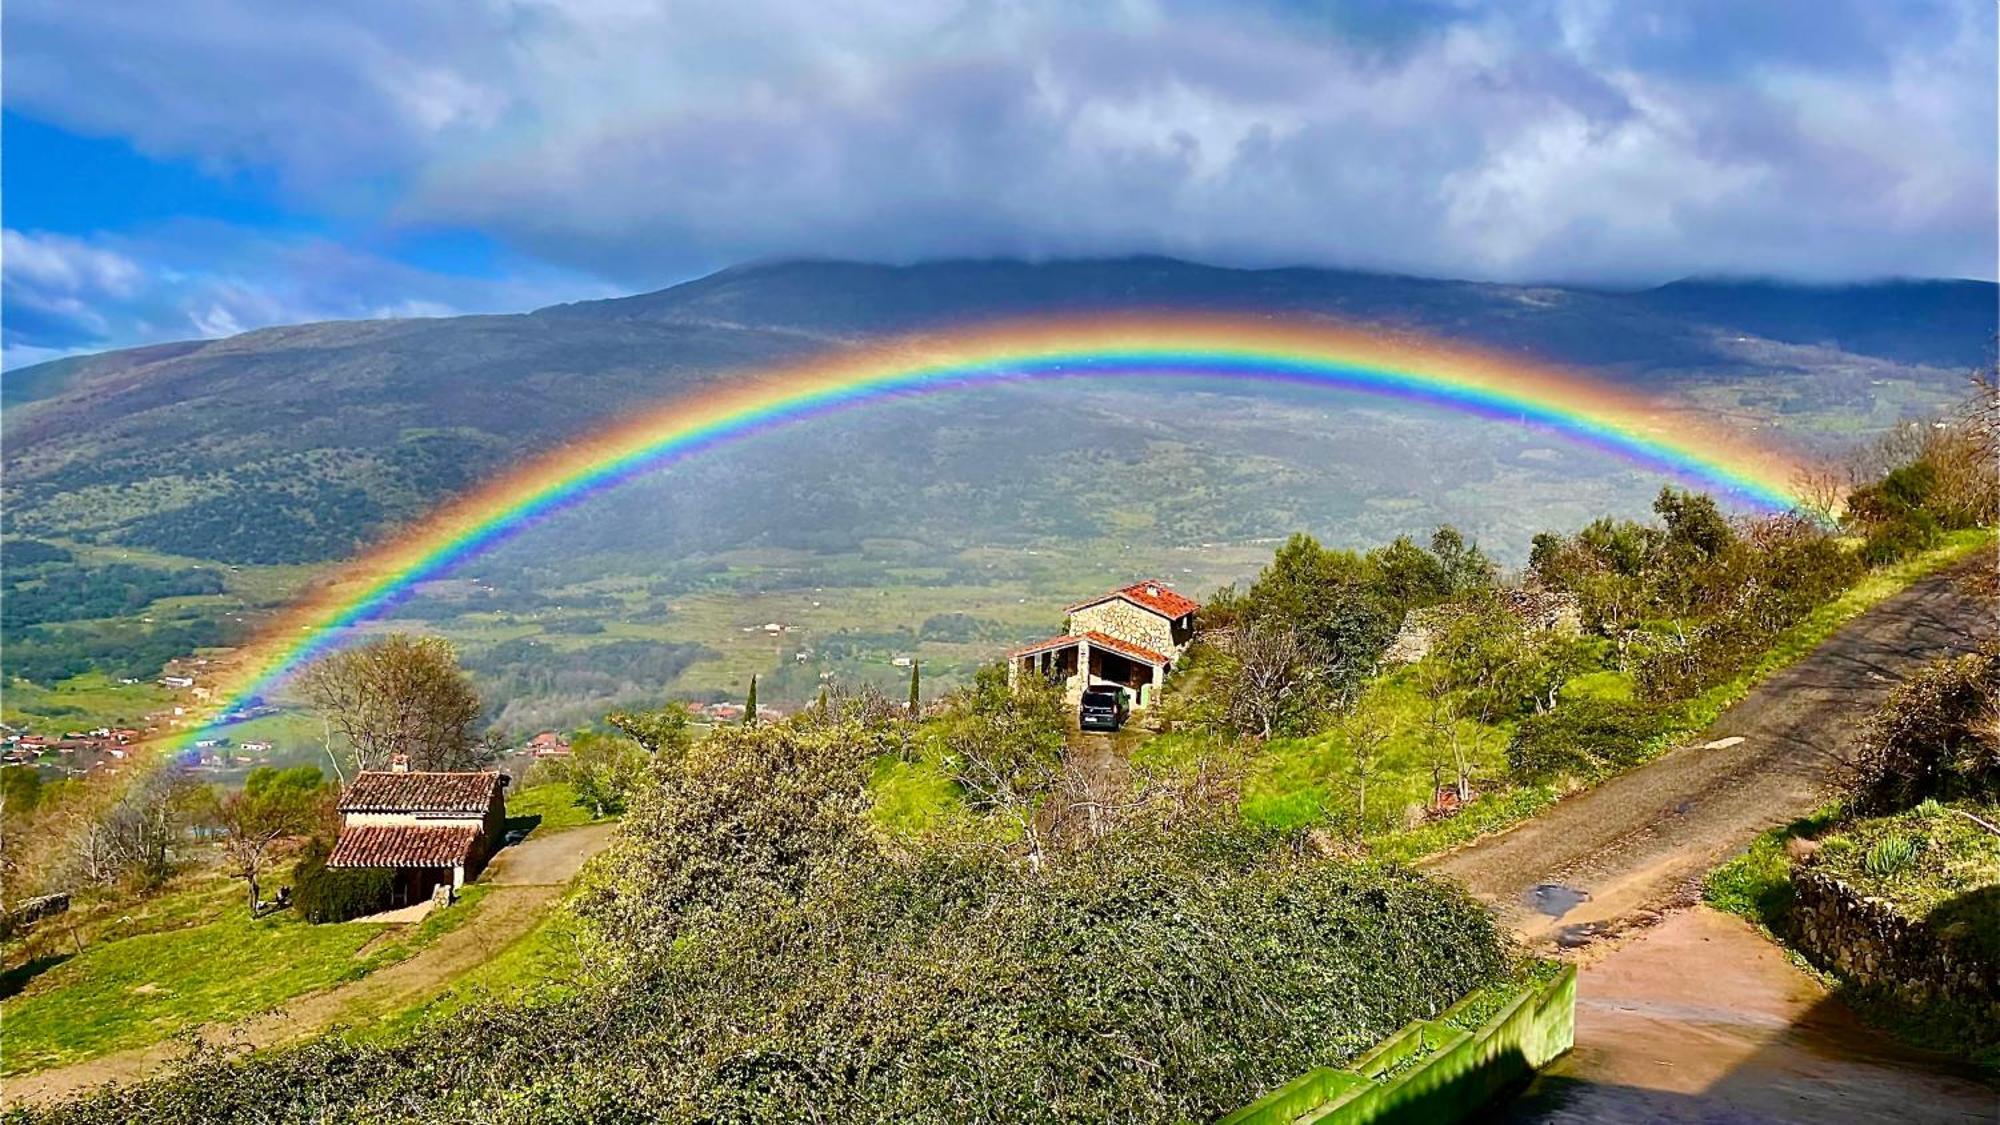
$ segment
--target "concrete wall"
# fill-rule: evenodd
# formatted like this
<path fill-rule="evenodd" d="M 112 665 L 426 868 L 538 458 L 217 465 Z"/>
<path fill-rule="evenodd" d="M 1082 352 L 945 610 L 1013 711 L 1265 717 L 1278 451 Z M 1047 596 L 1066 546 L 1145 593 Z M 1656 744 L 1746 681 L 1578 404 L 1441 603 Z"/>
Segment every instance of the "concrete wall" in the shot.
<path fill-rule="evenodd" d="M 1573 1046 L 1576 969 L 1565 965 L 1554 979 L 1538 987 L 1524 988 L 1474 1031 L 1452 1026 L 1452 1017 L 1475 999 L 1469 996 L 1434 1020 L 1414 1021 L 1344 1069 L 1317 1068 L 1222 1119 L 1222 1125 L 1360 1125 L 1364 1123 L 1451 1123 L 1474 1116 L 1496 1097 Z"/>

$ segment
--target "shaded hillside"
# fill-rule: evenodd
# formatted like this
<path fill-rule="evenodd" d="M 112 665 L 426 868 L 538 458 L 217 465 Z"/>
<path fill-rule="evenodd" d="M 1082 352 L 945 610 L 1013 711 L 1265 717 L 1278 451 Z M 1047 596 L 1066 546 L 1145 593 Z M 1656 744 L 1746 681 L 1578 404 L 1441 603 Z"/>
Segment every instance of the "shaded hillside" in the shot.
<path fill-rule="evenodd" d="M 1230 270 L 1152 258 L 1048 263 L 948 262 L 902 267 L 802 261 L 742 267 L 654 293 L 504 316 L 317 324 L 262 330 L 226 340 L 158 346 L 40 365 L 5 375 L 6 528 L 236 562 L 311 562 L 339 557 L 454 491 L 635 407 L 838 341 L 975 319 L 1086 309 L 1195 308 L 1329 316 L 1450 335 L 1683 395 L 1703 409 L 1742 407 L 1754 416 L 1783 415 L 1808 438 L 1819 416 L 1864 428 L 1955 392 L 1963 371 L 1984 357 L 1994 331 L 1994 286 L 1960 281 L 1814 289 L 1759 283 L 1688 282 L 1636 293 L 1483 284 L 1321 270 Z M 1052 450 L 1140 449 L 1158 437 L 1158 422 L 1102 409 L 1048 412 L 1027 397 L 987 404 L 980 421 L 1000 433 L 1029 428 Z M 989 481 L 990 458 L 921 465 L 933 487 L 995 488 L 993 533 L 1007 534 L 1009 477 Z M 869 439 L 925 449 L 924 431 L 880 432 Z"/>

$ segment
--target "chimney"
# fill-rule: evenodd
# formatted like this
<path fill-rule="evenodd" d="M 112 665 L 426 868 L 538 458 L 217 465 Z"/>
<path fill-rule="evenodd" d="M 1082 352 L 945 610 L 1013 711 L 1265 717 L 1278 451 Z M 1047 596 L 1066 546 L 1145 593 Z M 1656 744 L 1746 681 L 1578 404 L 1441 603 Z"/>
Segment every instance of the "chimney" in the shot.
<path fill-rule="evenodd" d="M 1149 596 L 1159 596 L 1161 593 L 1161 587 L 1155 583 L 1148 583 L 1145 588 L 1146 592 Z"/>
<path fill-rule="evenodd" d="M 390 772 L 397 773 L 409 773 L 409 759 L 407 754 L 397 753 L 391 756 L 389 763 Z"/>

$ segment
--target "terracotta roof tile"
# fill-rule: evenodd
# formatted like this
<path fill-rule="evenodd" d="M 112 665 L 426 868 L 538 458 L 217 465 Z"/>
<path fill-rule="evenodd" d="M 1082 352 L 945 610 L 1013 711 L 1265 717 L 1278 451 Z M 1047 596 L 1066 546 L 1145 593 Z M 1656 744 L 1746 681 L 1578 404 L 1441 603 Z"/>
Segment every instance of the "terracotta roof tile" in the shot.
<path fill-rule="evenodd" d="M 504 782 L 498 772 L 422 772 L 366 771 L 359 774 L 343 794 L 338 807 L 341 812 L 421 812 L 483 814 Z"/>
<path fill-rule="evenodd" d="M 1047 651 L 1068 648 L 1085 641 L 1096 647 L 1107 649 L 1137 660 L 1160 666 L 1171 664 L 1171 658 L 1139 645 L 1098 631 L 1090 631 L 1080 635 L 1068 635 L 1051 638 L 1013 650 L 1008 654 L 1010 658 L 1019 658 Z"/>
<path fill-rule="evenodd" d="M 1170 619 L 1176 619 L 1199 610 L 1201 604 L 1175 592 L 1163 581 L 1148 579 L 1068 607 L 1071 613 L 1113 598 L 1121 598 Z"/>
<path fill-rule="evenodd" d="M 448 868 L 467 863 L 480 831 L 470 826 L 399 826 L 362 826 L 343 829 L 326 863 L 335 868 L 380 867 Z"/>
<path fill-rule="evenodd" d="M 1094 646 L 1111 650 L 1127 657 L 1157 666 L 1163 667 L 1171 663 L 1171 658 L 1139 645 L 1096 631 L 1084 633 L 1082 637 Z"/>
<path fill-rule="evenodd" d="M 1064 635 L 1043 640 L 1012 650 L 1008 655 L 1016 658 L 1051 650 L 1072 647 L 1078 642 L 1079 638 L 1071 635 Z"/>

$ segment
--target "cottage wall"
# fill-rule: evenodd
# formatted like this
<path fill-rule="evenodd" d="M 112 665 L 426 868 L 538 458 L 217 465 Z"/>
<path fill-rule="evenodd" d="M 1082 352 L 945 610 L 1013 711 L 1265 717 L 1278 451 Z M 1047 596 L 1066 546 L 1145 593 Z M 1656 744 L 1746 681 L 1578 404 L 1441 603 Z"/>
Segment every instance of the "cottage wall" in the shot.
<path fill-rule="evenodd" d="M 1068 632 L 1075 634 L 1097 631 L 1169 656 L 1179 655 L 1169 620 L 1120 598 L 1111 598 L 1071 613 Z"/>

